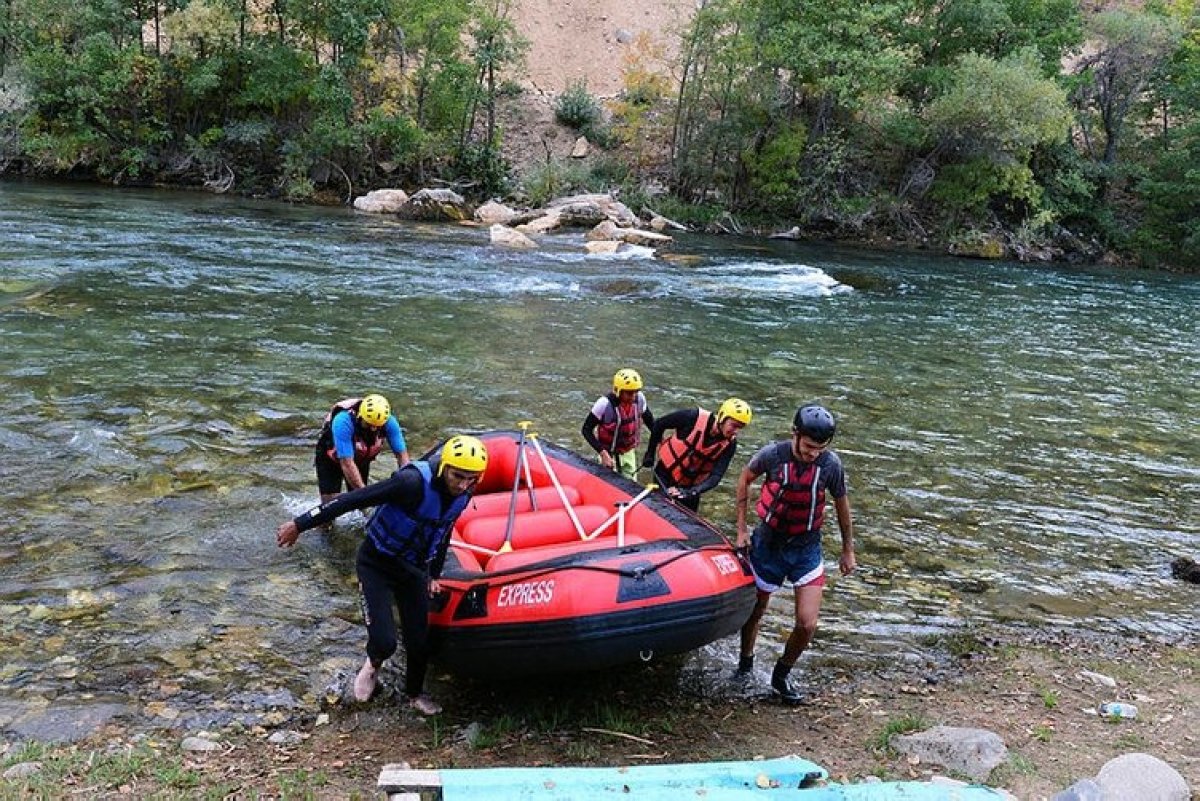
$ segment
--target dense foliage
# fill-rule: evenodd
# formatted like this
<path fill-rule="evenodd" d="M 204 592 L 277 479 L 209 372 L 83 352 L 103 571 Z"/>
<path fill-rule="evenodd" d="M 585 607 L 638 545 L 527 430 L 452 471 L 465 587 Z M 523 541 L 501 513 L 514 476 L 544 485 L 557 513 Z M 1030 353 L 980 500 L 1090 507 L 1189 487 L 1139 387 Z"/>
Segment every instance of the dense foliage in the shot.
<path fill-rule="evenodd" d="M 550 163 L 524 177 L 525 196 L 614 182 L 633 194 L 666 186 L 673 212 L 737 228 L 737 220 L 795 224 L 810 234 L 950 244 L 962 252 L 1094 257 L 1111 250 L 1150 264 L 1200 270 L 1197 178 L 1200 174 L 1200 31 L 1195 0 L 1160 0 L 1084 14 L 1076 0 L 825 0 L 705 0 L 685 32 L 677 63 L 654 65 L 646 39 L 627 49 L 624 94 L 604 107 L 577 83 L 554 104 L 557 117 L 608 151 L 587 176 L 575 165 Z M 487 197 L 511 186 L 497 113 L 518 74 L 524 44 L 508 19 L 508 0 L 90 0 L 0 0 L 0 171 L 94 176 L 118 182 L 166 180 L 299 198 L 334 192 L 342 200 L 377 186 L 451 182 Z"/>
<path fill-rule="evenodd" d="M 40 174 L 84 174 L 124 182 L 167 179 L 305 199 L 324 187 L 348 196 L 383 181 L 409 185 L 432 177 L 496 183 L 503 176 L 493 112 L 500 72 L 519 60 L 521 43 L 506 19 L 504 1 L 448 0 L 273 0 L 255 5 L 244 0 L 196 0 L 161 4 L 147 0 L 90 0 L 83 5 L 55 0 L 0 0 L 0 74 L 4 79 L 0 110 L 0 166 Z"/>
<path fill-rule="evenodd" d="M 784 212 L 810 231 L 957 242 L 965 252 L 1008 251 L 1023 255 L 1098 255 L 1108 249 L 1142 257 L 1142 261 L 1185 269 L 1200 269 L 1200 229 L 1196 221 L 1200 152 L 1200 29 L 1193 0 L 1110 9 L 1085 17 L 1074 0 L 885 0 L 868 4 L 834 0 L 817 5 L 791 0 L 711 0 L 698 12 L 683 50 L 683 75 L 678 94 L 672 170 L 674 185 L 685 197 L 716 199 L 743 212 Z"/>

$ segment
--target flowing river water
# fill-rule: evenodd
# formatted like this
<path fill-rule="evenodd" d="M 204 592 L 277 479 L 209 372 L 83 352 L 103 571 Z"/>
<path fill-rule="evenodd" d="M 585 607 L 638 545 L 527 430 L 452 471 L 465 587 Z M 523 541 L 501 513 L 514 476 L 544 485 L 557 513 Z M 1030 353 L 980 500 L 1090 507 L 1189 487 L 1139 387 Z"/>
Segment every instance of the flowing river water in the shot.
<path fill-rule="evenodd" d="M 584 449 L 578 426 L 617 368 L 637 367 L 657 413 L 742 396 L 756 411 L 727 480 L 704 500 L 704 513 L 732 534 L 732 477 L 760 444 L 785 435 L 798 402 L 821 401 L 839 417 L 838 449 L 849 471 L 861 570 L 849 579 L 831 578 L 815 653 L 865 662 L 924 658 L 929 642 L 983 625 L 1082 630 L 1194 643 L 1198 634 L 1195 587 L 1170 578 L 1171 558 L 1197 554 L 1200 531 L 1200 280 L 1172 275 L 956 261 L 921 255 L 871 254 L 789 242 L 680 236 L 671 260 L 640 251 L 617 257 L 585 257 L 580 232 L 552 236 L 535 252 L 498 251 L 482 228 L 416 224 L 354 213 L 200 195 L 0 183 L 0 388 L 8 409 L 0 422 L 0 727 L 17 737 L 75 737 L 110 719 L 181 728 L 281 720 L 316 703 L 331 673 L 361 660 L 362 635 L 351 562 L 362 519 L 304 537 L 291 552 L 275 548 L 274 528 L 316 499 L 311 444 L 328 405 L 344 396 L 377 390 L 390 398 L 416 455 L 451 432 L 509 426 L 528 418 L 547 441 Z M 781 597 L 759 647 L 775 649 L 791 610 Z M 696 657 L 717 671 L 730 667 L 735 646 L 721 642 Z M 826 539 L 836 560 L 836 526 Z"/>

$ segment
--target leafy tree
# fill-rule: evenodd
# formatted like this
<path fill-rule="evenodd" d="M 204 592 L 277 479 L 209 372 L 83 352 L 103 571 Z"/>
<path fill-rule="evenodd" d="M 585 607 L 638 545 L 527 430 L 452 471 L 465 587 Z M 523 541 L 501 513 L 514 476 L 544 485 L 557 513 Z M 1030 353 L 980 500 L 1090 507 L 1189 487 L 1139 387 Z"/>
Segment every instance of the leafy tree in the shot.
<path fill-rule="evenodd" d="M 904 94 L 919 108 L 946 89 L 960 58 L 968 54 L 975 54 L 1001 60 L 1017 52 L 1031 48 L 1035 51 L 1044 77 L 1058 75 L 1063 57 L 1081 44 L 1083 36 L 1083 21 L 1076 0 L 917 0 L 908 24 L 902 30 L 903 39 L 916 49 L 914 68 L 904 77 Z"/>
<path fill-rule="evenodd" d="M 1036 52 L 1027 49 L 1000 61 L 971 53 L 960 58 L 947 91 L 928 104 L 927 117 L 937 141 L 936 149 L 951 161 L 934 184 L 935 197 L 949 204 L 952 211 L 979 214 L 995 196 L 1003 196 L 1022 205 L 1008 210 L 1022 216 L 1022 212 L 1039 208 L 1041 194 L 1028 163 L 1035 148 L 1065 141 L 1071 117 L 1065 91 L 1053 80 L 1042 78 Z"/>
<path fill-rule="evenodd" d="M 1115 165 L 1127 120 L 1155 74 L 1177 48 L 1182 32 L 1178 23 L 1171 18 L 1155 12 L 1119 9 L 1101 12 L 1093 18 L 1089 27 L 1098 49 L 1079 62 L 1080 77 L 1075 99 L 1080 111 L 1081 132 L 1087 152 L 1110 169 Z M 1102 141 L 1097 143 L 1093 120 L 1098 121 Z M 1102 194 L 1106 193 L 1109 184 L 1106 180 L 1101 186 Z"/>

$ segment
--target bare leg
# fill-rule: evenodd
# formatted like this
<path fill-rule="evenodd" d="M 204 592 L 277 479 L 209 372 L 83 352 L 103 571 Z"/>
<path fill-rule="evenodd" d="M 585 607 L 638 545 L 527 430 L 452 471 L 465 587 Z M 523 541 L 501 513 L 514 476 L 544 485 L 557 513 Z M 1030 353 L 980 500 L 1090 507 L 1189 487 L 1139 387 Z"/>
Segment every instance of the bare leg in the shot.
<path fill-rule="evenodd" d="M 790 668 L 797 660 L 810 643 L 816 631 L 823 592 L 823 585 L 811 585 L 794 588 L 795 606 L 795 624 L 785 646 L 781 661 Z"/>
<path fill-rule="evenodd" d="M 755 645 L 759 632 L 761 621 L 770 599 L 770 594 L 758 589 L 755 605 L 750 616 L 741 629 L 740 638 L 740 656 L 742 660 L 752 659 Z"/>

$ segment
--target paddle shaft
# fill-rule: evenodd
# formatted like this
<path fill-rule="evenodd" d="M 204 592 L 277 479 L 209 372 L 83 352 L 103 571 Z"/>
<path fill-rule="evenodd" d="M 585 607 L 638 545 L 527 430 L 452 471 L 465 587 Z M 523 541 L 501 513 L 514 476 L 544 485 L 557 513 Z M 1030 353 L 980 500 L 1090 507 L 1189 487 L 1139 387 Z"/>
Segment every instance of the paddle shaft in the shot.
<path fill-rule="evenodd" d="M 505 538 L 500 550 L 511 549 L 511 540 L 515 524 L 516 511 L 520 481 L 522 473 L 521 469 L 524 455 L 524 446 L 526 435 L 526 426 L 522 424 L 517 446 L 517 452 L 512 491 L 505 531 Z"/>

